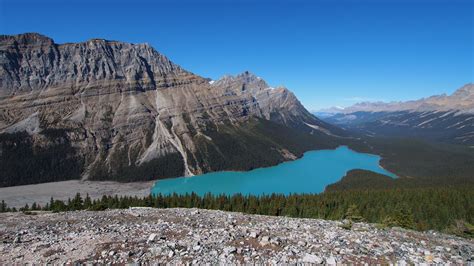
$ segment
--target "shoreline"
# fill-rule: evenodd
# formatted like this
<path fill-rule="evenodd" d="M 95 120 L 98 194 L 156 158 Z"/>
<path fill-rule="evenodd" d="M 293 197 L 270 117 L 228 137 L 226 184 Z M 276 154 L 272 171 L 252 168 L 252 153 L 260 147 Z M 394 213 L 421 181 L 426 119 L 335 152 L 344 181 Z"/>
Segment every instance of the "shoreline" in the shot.
<path fill-rule="evenodd" d="M 22 207 L 26 204 L 30 205 L 35 202 L 43 206 L 50 201 L 51 197 L 58 200 L 66 200 L 73 197 L 79 192 L 84 198 L 88 193 L 91 199 L 98 199 L 105 195 L 135 196 L 142 197 L 147 196 L 151 193 L 151 189 L 156 181 L 137 182 L 123 183 L 111 181 L 91 181 L 70 180 L 64 181 L 44 183 L 0 188 L 0 201 L 4 200 L 8 207 Z"/>
<path fill-rule="evenodd" d="M 389 173 L 393 174 L 395 177 L 389 176 L 390 177 L 393 179 L 396 179 L 401 177 L 399 176 L 394 173 L 390 171 L 384 167 L 383 166 L 381 162 L 382 158 L 381 158 L 379 162 L 379 167 L 384 170 L 388 172 Z"/>
<path fill-rule="evenodd" d="M 250 194 L 259 195 L 264 194 L 279 193 L 287 195 L 293 193 L 313 193 L 315 194 L 324 193 L 327 186 L 335 184 L 341 181 L 344 176 L 350 171 L 356 169 L 360 169 L 374 172 L 395 179 L 399 176 L 384 168 L 381 163 L 382 157 L 377 154 L 356 151 L 347 145 L 340 145 L 333 149 L 310 150 L 303 153 L 302 156 L 292 160 L 288 160 L 272 166 L 261 167 L 246 171 L 236 170 L 227 170 L 211 172 L 190 177 L 186 176 L 162 179 L 157 181 L 151 190 L 153 195 L 162 194 L 167 195 L 175 192 L 181 194 L 194 192 L 202 196 L 209 192 L 216 194 L 224 194 L 231 195 L 235 193 Z M 223 177 L 229 177 L 232 183 L 243 182 L 239 180 L 249 180 L 242 183 L 252 182 L 253 179 L 247 179 L 248 175 L 258 178 L 266 178 L 268 173 L 262 171 L 265 169 L 283 167 L 294 163 L 318 152 L 336 152 L 341 151 L 350 155 L 367 157 L 367 161 L 362 165 L 355 160 L 356 164 L 346 168 L 347 170 L 339 175 L 331 170 L 333 167 L 337 171 L 338 167 L 334 165 L 326 173 L 329 177 L 317 177 L 328 182 L 321 181 L 316 185 L 318 189 L 307 191 L 303 188 L 295 186 L 294 190 L 282 190 L 280 186 L 271 191 L 258 190 L 257 191 L 243 187 L 237 190 L 227 189 Z M 212 184 L 212 189 L 207 186 L 200 185 L 196 177 L 204 178 L 202 184 Z M 235 178 L 234 174 L 242 178 Z M 320 185 L 325 186 L 319 190 Z M 194 181 L 189 185 L 188 181 Z M 219 176 L 228 174 L 230 176 Z M 323 158 L 327 155 L 323 153 Z M 332 153 L 328 155 L 332 157 Z M 338 153 L 336 157 L 339 158 Z M 288 177 L 284 175 L 281 177 Z M 278 179 L 281 179 L 279 175 Z"/>

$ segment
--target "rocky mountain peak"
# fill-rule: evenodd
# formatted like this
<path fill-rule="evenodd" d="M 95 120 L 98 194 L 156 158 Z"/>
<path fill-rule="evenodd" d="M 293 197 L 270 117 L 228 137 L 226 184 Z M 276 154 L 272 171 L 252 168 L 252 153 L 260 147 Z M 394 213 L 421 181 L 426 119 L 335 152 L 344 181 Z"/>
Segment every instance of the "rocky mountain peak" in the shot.
<path fill-rule="evenodd" d="M 170 86 L 177 83 L 204 82 L 204 79 L 184 70 L 147 44 L 134 44 L 116 41 L 111 41 L 103 39 L 92 39 L 84 42 L 76 43 L 55 44 L 52 39 L 36 33 L 28 33 L 17 35 L 1 37 L 0 70 L 0 95 L 14 95 L 20 93 L 34 91 L 38 92 L 47 88 L 67 85 L 76 88 L 95 87 L 99 85 L 103 88 L 108 86 L 110 82 L 124 82 L 131 85 L 131 89 L 140 89 L 147 90 Z"/>
<path fill-rule="evenodd" d="M 24 34 L 12 35 L 0 35 L 0 41 L 2 45 L 23 45 L 44 44 L 54 44 L 54 41 L 50 38 L 46 36 L 42 35 L 38 33 L 22 33 Z"/>
<path fill-rule="evenodd" d="M 226 75 L 221 78 L 213 83 L 214 86 L 220 86 L 233 87 L 238 88 L 242 90 L 260 90 L 265 89 L 270 87 L 266 82 L 266 81 L 252 73 L 248 71 L 242 73 L 235 76 L 230 75 Z"/>
<path fill-rule="evenodd" d="M 241 80 L 248 83 L 257 81 L 262 80 L 261 78 L 252 73 L 248 71 L 244 71 L 244 72 L 237 75 L 236 78 L 236 79 Z"/>
<path fill-rule="evenodd" d="M 452 94 L 454 95 L 452 96 L 465 98 L 470 97 L 474 97 L 474 85 L 473 83 L 469 83 L 465 85 L 464 86 L 457 90 Z"/>

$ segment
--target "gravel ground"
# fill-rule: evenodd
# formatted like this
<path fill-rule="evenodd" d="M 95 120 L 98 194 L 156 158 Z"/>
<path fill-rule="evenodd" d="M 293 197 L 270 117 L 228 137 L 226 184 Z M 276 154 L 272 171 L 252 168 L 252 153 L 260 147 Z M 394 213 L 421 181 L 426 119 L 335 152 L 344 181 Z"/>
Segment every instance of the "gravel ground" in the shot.
<path fill-rule="evenodd" d="M 136 196 L 141 197 L 148 196 L 155 181 L 122 183 L 109 181 L 89 181 L 72 180 L 68 181 L 64 181 L 9 187 L 4 187 L 0 188 L 0 201 L 4 200 L 9 207 L 22 207 L 26 204 L 30 205 L 34 202 L 41 204 L 43 206 L 47 203 L 49 203 L 51 196 L 52 198 L 65 201 L 69 198 L 73 198 L 78 192 L 84 196 L 88 193 L 92 199 L 100 198 L 104 195 L 111 195 Z"/>
<path fill-rule="evenodd" d="M 132 208 L 125 210 L 111 210 L 99 212 L 84 211 L 61 213 L 40 212 L 36 215 L 27 215 L 20 213 L 0 213 L 0 264 L 23 263 L 65 263 L 78 262 L 99 263 L 152 262 L 175 263 L 267 263 L 271 264 L 290 263 L 378 263 L 396 262 L 401 263 L 454 263 L 471 264 L 474 259 L 474 241 L 435 232 L 418 232 L 396 228 L 390 229 L 378 229 L 374 224 L 356 223 L 351 231 L 340 228 L 341 222 L 312 219 L 300 219 L 243 214 L 209 210 Z"/>

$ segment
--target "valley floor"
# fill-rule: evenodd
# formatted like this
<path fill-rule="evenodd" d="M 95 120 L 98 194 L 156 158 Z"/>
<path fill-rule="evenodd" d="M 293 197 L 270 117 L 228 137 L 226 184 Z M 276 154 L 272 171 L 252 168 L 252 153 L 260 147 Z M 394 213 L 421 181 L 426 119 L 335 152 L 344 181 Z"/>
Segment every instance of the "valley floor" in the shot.
<path fill-rule="evenodd" d="M 93 199 L 101 198 L 104 195 L 136 196 L 141 197 L 148 196 L 155 181 L 123 183 L 108 181 L 89 181 L 72 180 L 68 181 L 65 181 L 26 185 L 10 187 L 0 187 L 0 201 L 4 200 L 9 207 L 22 207 L 26 204 L 31 205 L 34 201 L 42 206 L 50 202 L 51 197 L 58 200 L 67 201 L 67 199 L 72 197 L 78 192 L 84 197 L 87 193 Z"/>
<path fill-rule="evenodd" d="M 40 212 L 36 215 L 28 215 L 20 213 L 0 213 L 0 264 L 24 263 L 28 262 L 43 263 L 89 262 L 110 263 L 137 262 L 152 262 L 237 263 L 259 263 L 266 262 L 274 264 L 302 262 L 313 263 L 384 263 L 388 262 L 437 263 L 453 262 L 462 264 L 474 260 L 474 241 L 434 232 L 425 233 L 399 229 L 378 229 L 375 225 L 362 223 L 355 224 L 352 230 L 340 228 L 341 222 L 312 219 L 300 219 L 254 215 L 209 210 L 132 208 L 125 210 L 110 210 L 98 212 L 86 211 L 59 213 Z"/>

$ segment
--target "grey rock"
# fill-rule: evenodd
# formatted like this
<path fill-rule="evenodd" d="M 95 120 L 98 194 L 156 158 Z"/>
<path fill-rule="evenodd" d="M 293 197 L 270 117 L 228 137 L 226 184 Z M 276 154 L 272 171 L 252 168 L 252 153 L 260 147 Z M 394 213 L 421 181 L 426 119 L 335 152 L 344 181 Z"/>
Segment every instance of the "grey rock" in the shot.
<path fill-rule="evenodd" d="M 154 242 L 157 237 L 157 234 L 153 233 L 149 235 L 147 242 Z"/>
<path fill-rule="evenodd" d="M 259 236 L 259 232 L 257 231 L 254 231 L 250 232 L 249 236 L 253 238 L 257 238 Z"/>
<path fill-rule="evenodd" d="M 270 244 L 270 238 L 267 236 L 263 236 L 260 241 L 259 243 L 262 247 L 263 246 Z"/>
<path fill-rule="evenodd" d="M 331 256 L 332 257 L 327 258 L 325 263 L 329 265 L 336 265 L 336 260 L 335 258 Z"/>
<path fill-rule="evenodd" d="M 235 253 L 237 250 L 237 248 L 232 246 L 228 246 L 230 247 L 225 247 L 223 250 L 224 253 L 228 255 L 232 253 Z"/>
<path fill-rule="evenodd" d="M 297 245 L 300 246 L 304 247 L 305 245 L 306 247 L 306 242 L 304 241 L 298 241 Z"/>
<path fill-rule="evenodd" d="M 311 254 L 305 254 L 302 260 L 303 262 L 308 263 L 312 263 L 319 264 L 323 262 L 323 259 L 321 257 Z"/>

